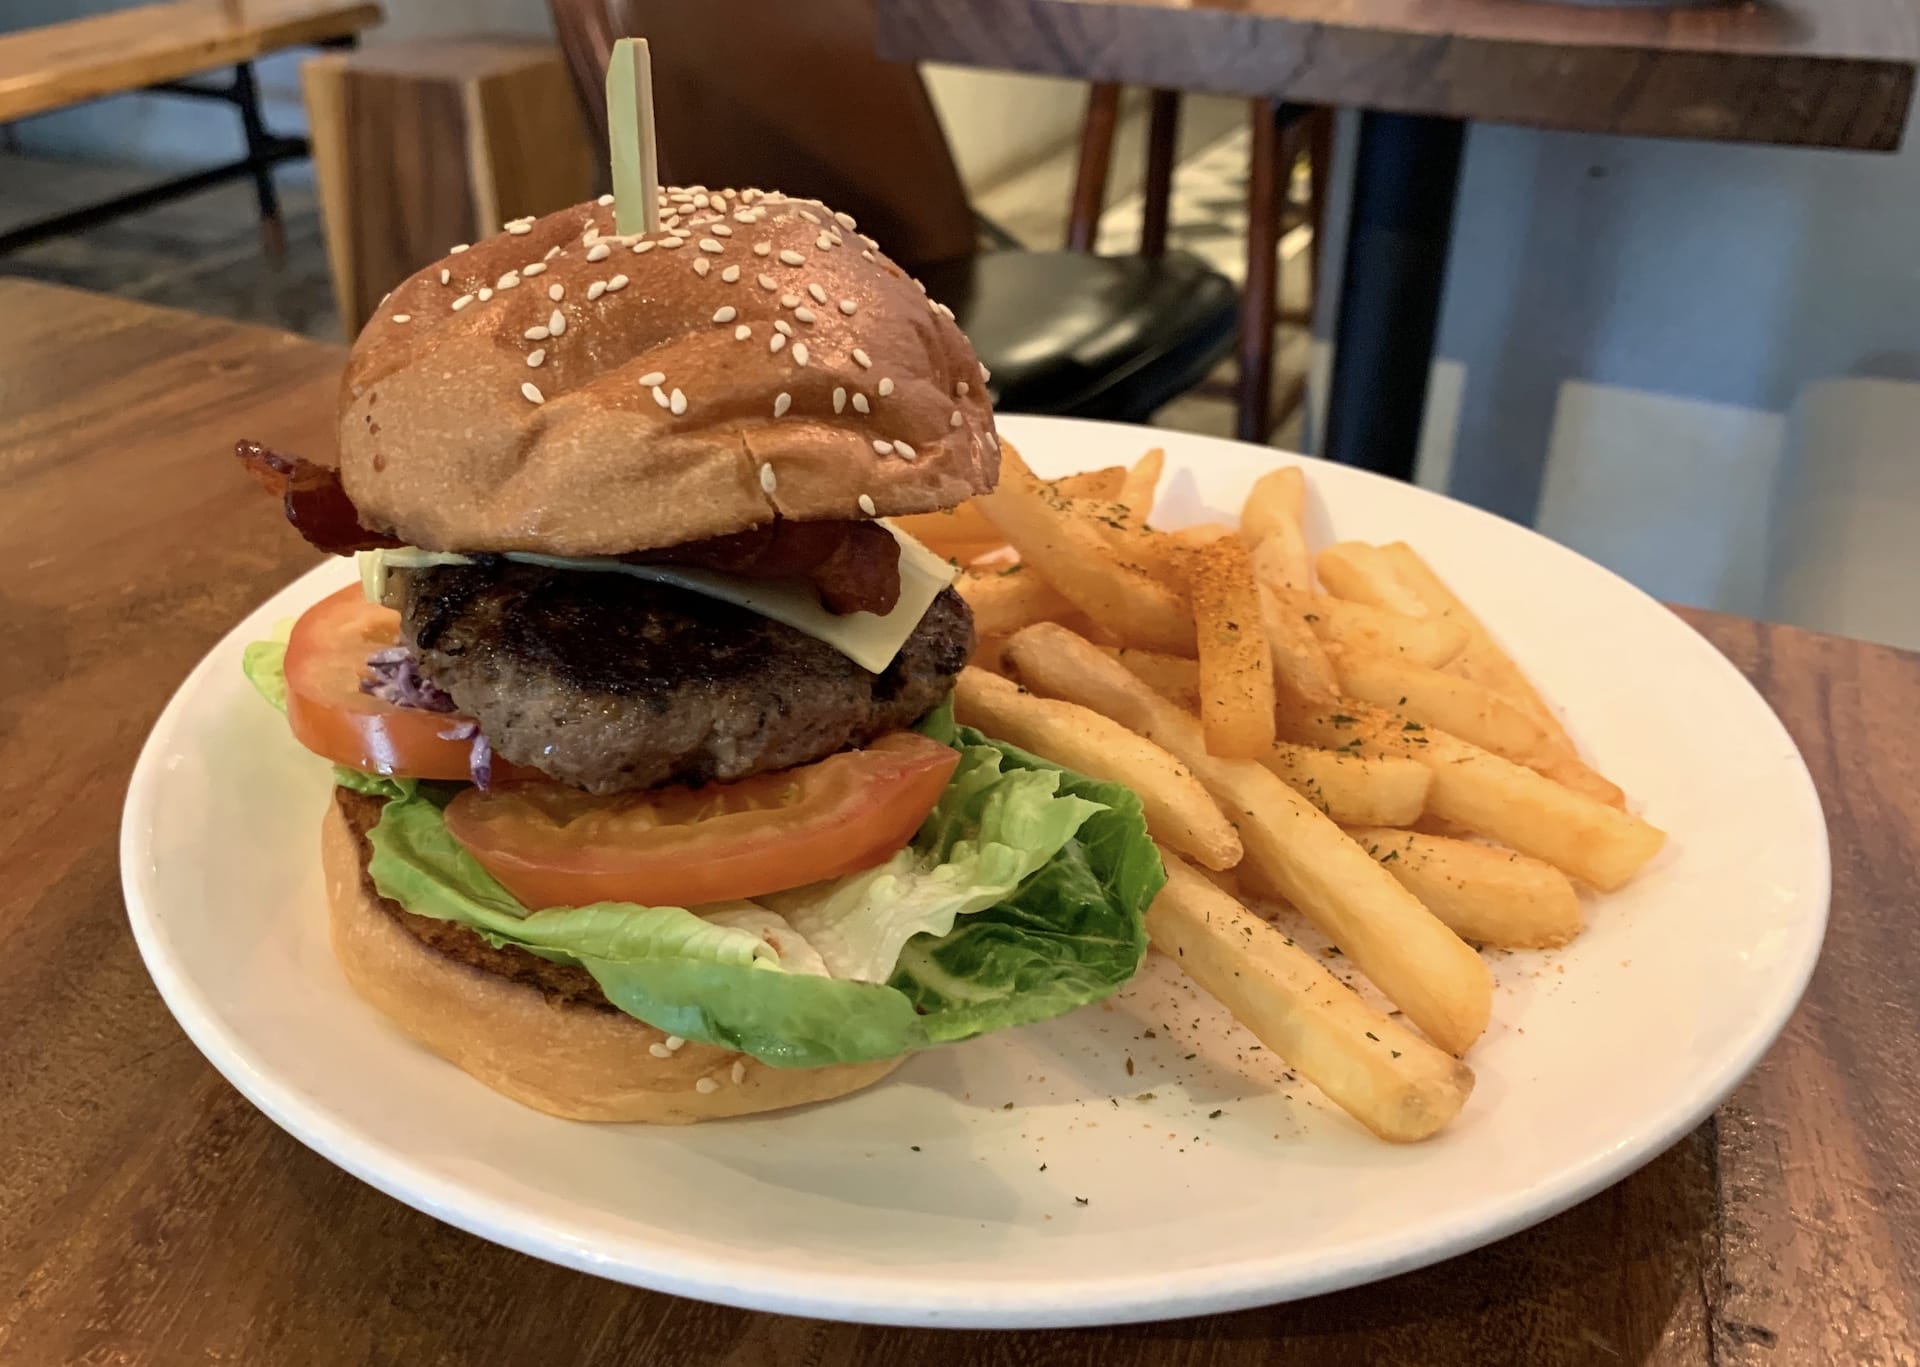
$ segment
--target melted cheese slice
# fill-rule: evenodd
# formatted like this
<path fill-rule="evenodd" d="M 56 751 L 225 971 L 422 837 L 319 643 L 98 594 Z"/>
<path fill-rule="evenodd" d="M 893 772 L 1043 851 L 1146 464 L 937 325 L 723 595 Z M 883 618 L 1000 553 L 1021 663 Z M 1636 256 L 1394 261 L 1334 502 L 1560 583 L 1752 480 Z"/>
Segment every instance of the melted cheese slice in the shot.
<path fill-rule="evenodd" d="M 900 594 L 893 611 L 883 615 L 865 612 L 833 615 L 820 604 L 817 593 L 808 581 L 749 579 L 704 569 L 663 565 L 638 565 L 601 557 L 571 558 L 509 551 L 505 559 L 565 570 L 617 573 L 668 584 L 738 606 L 783 624 L 830 645 L 869 672 L 880 673 L 889 666 L 937 596 L 958 573 L 950 563 L 884 519 L 882 523 L 900 544 Z M 363 589 L 372 602 L 382 601 L 388 569 L 472 563 L 472 556 L 407 547 L 358 553 Z"/>

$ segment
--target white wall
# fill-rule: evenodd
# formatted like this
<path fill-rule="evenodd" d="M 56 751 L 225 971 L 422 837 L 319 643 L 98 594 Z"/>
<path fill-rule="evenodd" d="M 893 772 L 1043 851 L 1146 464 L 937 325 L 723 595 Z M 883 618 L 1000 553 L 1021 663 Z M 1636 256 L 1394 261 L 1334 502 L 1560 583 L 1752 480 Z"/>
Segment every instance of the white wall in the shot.
<path fill-rule="evenodd" d="M 1055 151 L 1076 138 L 1086 101 L 1086 86 L 1079 82 L 930 65 L 925 68 L 925 77 L 965 183 L 975 193 Z"/>

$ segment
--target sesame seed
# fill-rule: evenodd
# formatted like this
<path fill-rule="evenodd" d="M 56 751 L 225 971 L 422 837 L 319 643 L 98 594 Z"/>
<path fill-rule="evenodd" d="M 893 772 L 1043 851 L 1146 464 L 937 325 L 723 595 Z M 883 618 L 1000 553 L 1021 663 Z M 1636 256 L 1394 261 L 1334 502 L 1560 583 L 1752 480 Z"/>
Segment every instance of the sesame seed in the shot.
<path fill-rule="evenodd" d="M 607 290 L 606 281 L 593 281 L 588 286 L 586 292 L 586 298 L 589 303 L 596 300 Z"/>
<path fill-rule="evenodd" d="M 960 397 L 966 396 L 969 392 L 970 387 L 968 383 L 964 381 L 960 381 L 956 383 L 956 395 Z"/>
<path fill-rule="evenodd" d="M 833 411 L 838 414 L 844 410 L 848 393 L 844 387 L 835 387 L 832 396 Z"/>
<path fill-rule="evenodd" d="M 666 1047 L 671 1051 L 677 1051 L 685 1045 L 686 1041 L 685 1039 L 676 1035 L 669 1035 L 665 1041 Z"/>
<path fill-rule="evenodd" d="M 705 192 L 698 193 L 693 196 L 693 206 L 697 208 L 703 208 L 707 207 L 710 201 L 709 197 Z"/>
<path fill-rule="evenodd" d="M 735 222 L 745 224 L 749 224 L 755 221 L 755 215 L 751 210 L 745 209 L 734 211 L 733 217 Z"/>
<path fill-rule="evenodd" d="M 642 375 L 637 382 L 641 387 L 646 387 L 658 385 L 664 381 L 665 375 L 663 371 L 655 370 Z"/>
<path fill-rule="evenodd" d="M 770 351 L 776 353 L 780 351 L 786 344 L 787 338 L 784 334 L 776 333 L 770 340 Z"/>
<path fill-rule="evenodd" d="M 957 409 L 952 412 L 950 419 L 950 426 L 954 428 L 958 428 L 963 425 L 963 418 L 961 412 Z"/>
<path fill-rule="evenodd" d="M 733 306 L 729 305 L 717 309 L 712 316 L 712 323 L 723 324 L 734 321 L 737 315 L 737 311 Z"/>
<path fill-rule="evenodd" d="M 890 396 L 894 390 L 894 384 L 890 377 L 884 377 L 878 382 L 877 391 L 880 397 Z"/>
<path fill-rule="evenodd" d="M 862 348 L 854 348 L 850 354 L 857 364 L 864 368 L 870 368 L 871 361 L 867 353 Z"/>
<path fill-rule="evenodd" d="M 718 1091 L 719 1085 L 712 1077 L 702 1076 L 695 1083 L 695 1091 L 704 1095 Z"/>
<path fill-rule="evenodd" d="M 850 298 L 838 300 L 838 308 L 844 315 L 851 316 L 857 311 L 857 302 Z"/>
<path fill-rule="evenodd" d="M 548 268 L 545 262 L 534 262 L 522 267 L 520 274 L 526 277 L 533 277 L 545 272 Z"/>
<path fill-rule="evenodd" d="M 809 210 L 803 208 L 798 211 L 799 215 L 808 221 L 817 225 L 822 221 Z"/>
<path fill-rule="evenodd" d="M 761 242 L 754 245 L 753 250 L 756 255 L 764 257 L 770 255 L 771 251 L 771 244 L 766 242 Z"/>
<path fill-rule="evenodd" d="M 815 282 L 808 285 L 808 292 L 817 303 L 824 304 L 828 302 L 826 292 L 820 284 Z"/>
<path fill-rule="evenodd" d="M 500 290 L 512 288 L 520 283 L 518 272 L 510 271 L 501 276 L 496 282 L 495 289 Z"/>
<path fill-rule="evenodd" d="M 404 324 L 411 321 L 411 315 L 402 313 L 392 315 L 392 322 Z"/>
<path fill-rule="evenodd" d="M 746 1074 L 746 1067 L 743 1060 L 735 1060 L 731 1067 L 730 1074 L 733 1083 L 737 1085 L 743 1082 Z"/>
<path fill-rule="evenodd" d="M 611 249 L 605 242 L 596 242 L 589 250 L 586 255 L 586 260 L 591 263 L 606 259 L 610 255 Z"/>
<path fill-rule="evenodd" d="M 617 274 L 607 281 L 607 291 L 612 292 L 617 292 L 625 288 L 629 282 L 629 278 L 623 274 Z"/>
<path fill-rule="evenodd" d="M 652 396 L 658 406 L 669 409 L 671 401 L 664 388 L 657 384 L 652 389 Z"/>
<path fill-rule="evenodd" d="M 792 293 L 787 293 L 782 295 L 780 302 L 782 306 L 790 309 L 798 306 L 800 302 L 800 295 Z"/>
<path fill-rule="evenodd" d="M 924 295 L 927 293 L 926 287 L 922 281 L 915 277 L 913 282 L 917 289 Z"/>
<path fill-rule="evenodd" d="M 809 351 L 805 342 L 796 342 L 792 349 L 793 359 L 798 366 L 807 366 L 809 359 Z"/>
<path fill-rule="evenodd" d="M 632 248 L 632 253 L 638 255 L 645 254 L 650 251 L 657 245 L 653 239 L 644 239 L 635 243 Z"/>
<path fill-rule="evenodd" d="M 881 439 L 876 439 L 871 443 L 876 454 L 891 454 L 894 448 L 893 442 Z"/>
<path fill-rule="evenodd" d="M 696 258 L 693 263 L 693 269 L 697 276 L 705 277 L 711 269 L 711 263 L 706 257 L 702 256 Z"/>
<path fill-rule="evenodd" d="M 774 327 L 776 331 L 788 337 L 792 337 L 794 333 L 792 325 L 783 319 L 779 319 L 774 321 Z"/>
<path fill-rule="evenodd" d="M 494 291 L 489 287 L 482 286 L 476 293 L 476 298 L 481 302 L 486 302 L 492 298 Z"/>
<path fill-rule="evenodd" d="M 683 415 L 687 410 L 688 402 L 682 390 L 676 387 L 671 392 L 670 399 L 671 411 L 675 416 Z"/>
<path fill-rule="evenodd" d="M 764 463 L 760 466 L 759 479 L 761 486 L 766 493 L 770 494 L 774 492 L 777 484 L 775 473 L 770 464 Z"/>
<path fill-rule="evenodd" d="M 556 309 L 551 312 L 548 322 L 548 328 L 551 336 L 556 337 L 563 335 L 567 326 L 566 319 L 560 310 Z"/>
<path fill-rule="evenodd" d="M 797 320 L 803 323 L 811 324 L 816 321 L 816 316 L 812 310 L 804 306 L 799 306 L 794 311 L 794 315 Z"/>
<path fill-rule="evenodd" d="M 682 244 L 682 238 L 670 236 L 659 240 L 658 244 L 662 250 L 669 250 L 679 248 Z"/>
<path fill-rule="evenodd" d="M 730 237 L 733 230 L 724 223 L 714 221 L 709 226 L 711 232 L 718 237 Z"/>
<path fill-rule="evenodd" d="M 671 1052 L 661 1042 L 654 1042 L 649 1047 L 649 1052 L 653 1057 L 664 1059 L 671 1057 Z"/>
<path fill-rule="evenodd" d="M 615 202 L 615 197 L 610 193 L 598 197 L 596 203 L 602 207 L 612 206 Z"/>
<path fill-rule="evenodd" d="M 749 325 L 742 323 L 735 328 L 734 336 L 736 340 L 745 340 L 751 336 L 751 329 Z"/>
<path fill-rule="evenodd" d="M 526 399 L 535 404 L 540 404 L 544 402 L 544 397 L 542 393 L 531 381 L 521 384 L 521 392 Z"/>
<path fill-rule="evenodd" d="M 804 264 L 804 258 L 796 251 L 789 249 L 783 249 L 779 254 L 780 261 L 784 264 L 797 267 Z"/>
<path fill-rule="evenodd" d="M 741 273 L 737 264 L 725 268 L 721 274 L 721 281 L 731 284 L 738 281 Z"/>
<path fill-rule="evenodd" d="M 450 248 L 449 254 L 460 254 L 469 250 L 469 244 L 462 243 L 457 244 Z"/>
<path fill-rule="evenodd" d="M 858 498 L 857 503 L 862 512 L 869 516 L 876 516 L 876 505 L 870 496 L 863 493 Z"/>
<path fill-rule="evenodd" d="M 861 255 L 862 259 L 871 261 L 873 258 L 871 250 L 862 250 Z"/>
<path fill-rule="evenodd" d="M 701 239 L 698 244 L 701 251 L 716 255 L 724 250 L 723 244 L 715 238 L 707 237 Z"/>
<path fill-rule="evenodd" d="M 442 268 L 439 273 L 439 282 L 443 285 L 447 285 L 450 281 L 451 271 L 446 268 Z"/>
<path fill-rule="evenodd" d="M 524 235 L 530 232 L 532 224 L 524 222 L 515 222 L 505 225 L 505 231 L 513 235 Z"/>
<path fill-rule="evenodd" d="M 851 397 L 852 404 L 856 412 L 864 415 L 870 413 L 870 404 L 865 394 L 855 390 Z"/>
<path fill-rule="evenodd" d="M 821 250 L 828 250 L 836 245 L 835 239 L 829 234 L 822 232 L 816 240 L 816 247 Z"/>
<path fill-rule="evenodd" d="M 777 284 L 773 278 L 769 275 L 762 273 L 757 276 L 757 282 L 761 288 L 770 292 L 777 289 Z"/>
<path fill-rule="evenodd" d="M 895 440 L 894 447 L 896 453 L 907 460 L 914 460 L 917 454 L 914 448 L 904 441 Z"/>
<path fill-rule="evenodd" d="M 545 348 L 536 348 L 527 355 L 526 362 L 530 368 L 536 368 L 542 364 L 546 355 Z"/>
<path fill-rule="evenodd" d="M 548 295 L 550 299 L 555 302 L 559 302 L 564 296 L 565 291 L 563 285 L 559 283 L 552 283 L 548 289 Z"/>
<path fill-rule="evenodd" d="M 790 394 L 783 391 L 776 395 L 773 405 L 773 413 L 776 418 L 784 416 L 790 409 L 792 400 Z"/>
<path fill-rule="evenodd" d="M 474 296 L 471 294 L 466 294 L 457 298 L 452 302 L 451 307 L 453 311 L 459 311 L 468 305 L 473 302 Z"/>
<path fill-rule="evenodd" d="M 856 220 L 851 216 L 843 212 L 835 212 L 833 216 L 836 222 L 845 229 L 851 231 L 857 227 Z"/>
<path fill-rule="evenodd" d="M 669 229 L 670 234 L 675 238 L 683 240 L 690 239 L 692 235 L 691 229 L 683 226 L 677 226 Z"/>
<path fill-rule="evenodd" d="M 523 337 L 528 340 L 540 341 L 545 340 L 550 336 L 549 329 L 541 324 L 526 329 L 523 333 Z"/>
<path fill-rule="evenodd" d="M 990 382 L 991 376 L 989 369 L 984 363 L 979 363 L 979 369 L 980 377 L 983 384 Z"/>
<path fill-rule="evenodd" d="M 558 244 L 551 247 L 542 259 L 546 261 L 551 261 L 561 254 L 562 249 Z"/>

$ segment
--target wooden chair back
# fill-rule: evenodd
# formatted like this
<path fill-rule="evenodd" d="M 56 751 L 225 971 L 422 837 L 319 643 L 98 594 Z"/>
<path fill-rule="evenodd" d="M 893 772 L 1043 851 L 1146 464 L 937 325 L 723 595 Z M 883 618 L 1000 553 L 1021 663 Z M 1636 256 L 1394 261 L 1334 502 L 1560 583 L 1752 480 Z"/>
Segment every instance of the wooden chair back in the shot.
<path fill-rule="evenodd" d="M 924 81 L 913 64 L 885 62 L 875 55 L 872 0 L 549 0 L 564 52 L 596 138 L 605 139 L 604 70 L 615 35 L 646 37 L 651 45 L 657 143 L 663 177 L 676 183 L 768 188 L 816 198 L 852 216 L 910 270 L 973 255 L 977 236 L 965 191 Z"/>

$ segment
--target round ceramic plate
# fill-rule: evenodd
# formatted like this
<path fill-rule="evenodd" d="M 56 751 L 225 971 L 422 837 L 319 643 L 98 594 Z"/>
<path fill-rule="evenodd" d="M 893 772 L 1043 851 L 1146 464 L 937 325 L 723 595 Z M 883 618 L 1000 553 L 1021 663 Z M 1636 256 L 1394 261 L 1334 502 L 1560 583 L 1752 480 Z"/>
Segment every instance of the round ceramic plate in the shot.
<path fill-rule="evenodd" d="M 1301 1083 L 1155 955 L 1115 999 L 1053 1022 L 924 1053 L 864 1095 L 792 1112 L 676 1129 L 567 1123 L 516 1106 L 415 1045 L 353 995 L 328 952 L 316 843 L 330 777 L 241 678 L 241 647 L 351 577 L 350 563 L 329 563 L 274 596 L 209 654 L 166 708 L 140 758 L 124 814 L 122 860 L 131 924 L 156 984 L 190 1038 L 243 1094 L 297 1138 L 361 1179 L 439 1219 L 541 1258 L 650 1288 L 765 1310 L 888 1323 L 993 1326 L 1069 1325 L 1194 1315 L 1301 1297 L 1400 1272 L 1475 1247 L 1550 1216 L 1629 1172 L 1700 1122 L 1755 1063 L 1797 1003 L 1821 945 L 1830 880 L 1822 810 L 1797 750 L 1769 709 L 1719 653 L 1669 612 L 1607 571 L 1515 525 L 1416 488 L 1309 461 L 1312 534 L 1412 542 L 1478 611 L 1566 717 L 1576 740 L 1672 839 L 1628 890 L 1588 902 L 1589 929 L 1563 952 L 1494 956 L 1494 1024 L 1470 1057 L 1479 1084 L 1457 1124 L 1427 1144 L 1381 1144 Z M 1231 517 L 1275 452 L 1219 440 L 1066 420 L 1006 418 L 1002 430 L 1047 475 L 1132 460 L 1150 443 L 1167 448 L 1160 525 Z"/>

